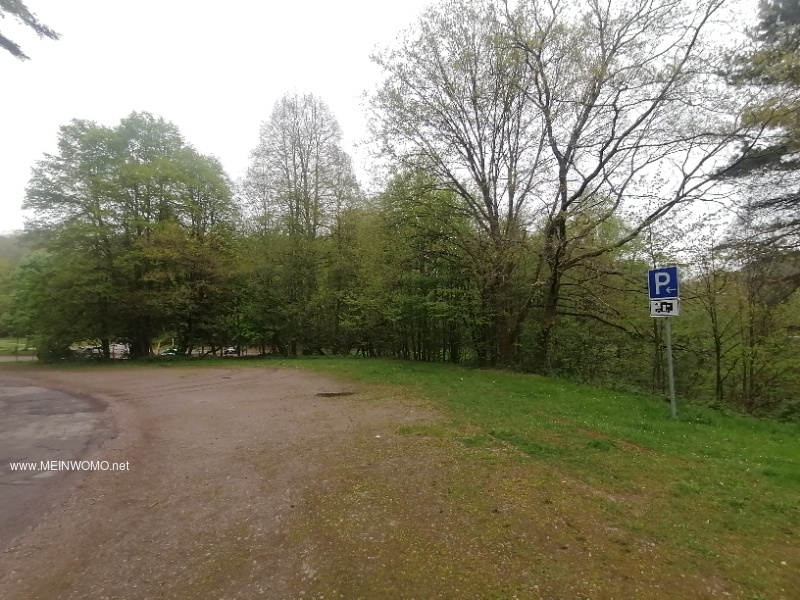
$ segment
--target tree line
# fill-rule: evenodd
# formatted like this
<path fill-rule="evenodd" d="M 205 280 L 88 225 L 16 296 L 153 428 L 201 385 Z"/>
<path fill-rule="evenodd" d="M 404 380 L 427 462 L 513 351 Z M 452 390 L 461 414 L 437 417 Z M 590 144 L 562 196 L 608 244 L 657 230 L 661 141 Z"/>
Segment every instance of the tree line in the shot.
<path fill-rule="evenodd" d="M 172 124 L 147 113 L 133 113 L 112 127 L 76 120 L 60 129 L 58 151 L 35 166 L 23 206 L 34 215 L 24 236 L 31 251 L 1 268 L 0 333 L 34 335 L 41 358 L 59 359 L 81 340 L 94 340 L 107 357 L 113 342 L 127 343 L 133 359 L 149 355 L 159 340 L 173 338 L 180 354 L 234 345 L 282 355 L 359 353 L 419 360 L 506 366 L 642 389 L 664 389 L 664 361 L 660 322 L 647 313 L 646 271 L 669 262 L 682 265 L 684 315 L 673 322 L 679 392 L 756 413 L 797 414 L 797 294 L 794 145 L 796 92 L 797 18 L 783 3 L 764 3 L 756 31 L 739 32 L 743 46 L 719 46 L 727 3 L 655 0 L 498 3 L 482 0 L 453 0 L 428 9 L 397 44 L 374 55 L 384 79 L 369 101 L 370 124 L 386 176 L 381 190 L 367 195 L 360 186 L 335 117 L 323 100 L 311 94 L 285 94 L 264 122 L 246 174 L 233 184 L 215 158 L 198 154 Z M 720 224 L 694 217 L 697 205 L 725 205 Z"/>

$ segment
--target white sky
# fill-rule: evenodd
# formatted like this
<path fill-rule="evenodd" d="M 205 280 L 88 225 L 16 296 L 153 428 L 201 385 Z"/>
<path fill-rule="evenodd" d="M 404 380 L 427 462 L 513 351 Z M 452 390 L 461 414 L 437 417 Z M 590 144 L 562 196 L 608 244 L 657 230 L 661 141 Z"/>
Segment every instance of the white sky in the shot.
<path fill-rule="evenodd" d="M 415 20 L 430 0 L 383 2 L 360 0 L 301 0 L 289 1 L 224 0 L 24 0 L 41 21 L 62 35 L 61 41 L 42 40 L 9 18 L 0 19 L 0 29 L 32 59 L 23 63 L 0 49 L 0 232 L 21 228 L 24 221 L 21 205 L 32 165 L 46 153 L 55 152 L 58 128 L 76 117 L 112 125 L 133 111 L 147 111 L 173 122 L 201 153 L 218 155 L 232 179 L 242 175 L 257 140 L 259 124 L 269 116 L 274 102 L 287 92 L 313 92 L 329 105 L 342 126 L 346 144 L 360 173 L 365 173 L 366 153 L 356 148 L 367 132 L 362 95 L 378 81 L 379 71 L 368 59 L 375 47 L 388 45 Z"/>

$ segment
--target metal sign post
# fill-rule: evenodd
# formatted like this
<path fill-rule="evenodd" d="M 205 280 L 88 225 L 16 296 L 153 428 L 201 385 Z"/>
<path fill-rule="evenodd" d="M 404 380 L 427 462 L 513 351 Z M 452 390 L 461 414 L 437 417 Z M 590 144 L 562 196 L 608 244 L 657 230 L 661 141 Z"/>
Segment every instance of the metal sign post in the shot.
<path fill-rule="evenodd" d="M 664 325 L 667 354 L 669 391 L 670 395 L 671 413 L 673 419 L 677 417 L 674 380 L 671 331 L 670 317 L 678 316 L 680 312 L 679 281 L 677 267 L 668 267 L 659 269 L 653 269 L 648 272 L 648 286 L 650 301 L 650 309 L 651 317 L 666 318 Z"/>
<path fill-rule="evenodd" d="M 667 352 L 668 373 L 669 391 L 670 395 L 671 413 L 672 418 L 677 418 L 677 414 L 675 394 L 674 384 L 673 363 L 670 319 L 666 318 L 664 323 Z"/>

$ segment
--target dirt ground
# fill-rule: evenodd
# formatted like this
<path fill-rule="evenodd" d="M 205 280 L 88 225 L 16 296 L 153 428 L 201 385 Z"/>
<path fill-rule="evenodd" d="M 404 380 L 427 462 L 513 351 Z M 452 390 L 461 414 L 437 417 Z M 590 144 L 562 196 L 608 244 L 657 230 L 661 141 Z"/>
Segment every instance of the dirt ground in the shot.
<path fill-rule="evenodd" d="M 336 473 L 330 459 L 343 444 L 386 444 L 402 425 L 423 422 L 432 416 L 423 409 L 394 401 L 391 397 L 363 399 L 355 390 L 316 376 L 287 369 L 161 368 L 111 369 L 87 371 L 14 372 L 15 382 L 91 395 L 108 403 L 107 414 L 118 432 L 86 458 L 129 463 L 130 471 L 98 471 L 80 476 L 73 490 L 58 497 L 58 503 L 44 512 L 35 527 L 13 540 L 0 555 L 0 599 L 150 598 L 304 598 L 304 584 L 314 579 L 315 568 L 290 539 L 298 517 L 294 514 L 304 497 L 324 490 Z"/>
<path fill-rule="evenodd" d="M 636 490 L 615 495 L 570 476 L 547 461 L 535 460 L 508 444 L 472 444 L 473 426 L 432 411 L 433 402 L 394 387 L 370 384 L 353 387 L 298 370 L 259 367 L 112 367 L 56 371 L 22 367 L 0 372 L 2 385 L 47 389 L 106 405 L 95 422 L 100 443 L 78 451 L 88 459 L 130 463 L 130 471 L 77 473 L 41 490 L 48 498 L 26 512 L 33 526 L 0 549 L 0 600 L 100 599 L 433 600 L 675 599 L 758 598 L 794 599 L 791 572 L 772 595 L 749 591 L 719 555 L 713 560 L 653 532 L 646 524 L 659 514 Z M 651 458 L 642 452 L 642 469 Z"/>

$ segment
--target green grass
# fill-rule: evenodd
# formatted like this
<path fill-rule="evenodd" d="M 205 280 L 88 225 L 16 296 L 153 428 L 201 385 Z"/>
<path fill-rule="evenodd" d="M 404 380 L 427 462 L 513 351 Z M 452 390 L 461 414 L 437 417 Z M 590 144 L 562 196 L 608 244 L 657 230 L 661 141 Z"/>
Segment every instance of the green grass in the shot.
<path fill-rule="evenodd" d="M 31 348 L 26 348 L 26 339 L 24 338 L 16 339 L 18 338 L 0 338 L 0 356 L 13 356 L 17 353 L 22 356 L 31 356 L 36 354 L 36 350 Z"/>
<path fill-rule="evenodd" d="M 453 366 L 378 360 L 335 360 L 313 359 L 283 362 L 364 382 L 402 386 L 411 395 L 426 399 L 447 414 L 447 428 L 421 428 L 420 435 L 456 436 L 467 448 L 512 446 L 528 459 L 551 467 L 553 474 L 588 485 L 599 497 L 608 499 L 607 513 L 616 526 L 667 545 L 694 565 L 708 563 L 754 594 L 766 593 L 768 597 L 786 597 L 786 587 L 800 585 L 800 424 L 755 420 L 739 415 L 727 415 L 681 402 L 677 421 L 671 418 L 668 404 L 651 396 L 610 391 L 558 379 L 490 370 L 472 370 Z M 413 436 L 413 427 L 400 433 Z"/>

